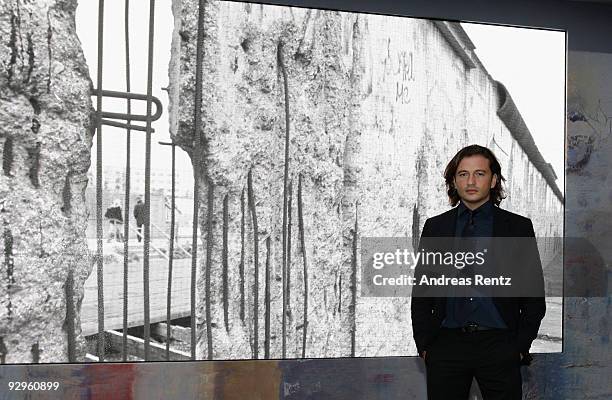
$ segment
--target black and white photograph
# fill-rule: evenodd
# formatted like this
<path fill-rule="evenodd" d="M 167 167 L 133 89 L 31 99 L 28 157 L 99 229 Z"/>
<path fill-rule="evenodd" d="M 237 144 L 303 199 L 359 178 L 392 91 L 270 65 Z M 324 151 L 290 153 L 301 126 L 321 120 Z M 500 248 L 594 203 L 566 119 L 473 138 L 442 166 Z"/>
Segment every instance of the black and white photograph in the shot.
<path fill-rule="evenodd" d="M 104 8 L 96 1 L 8 1 L 0 4 L 0 139 L 3 168 L 0 191 L 4 254 L 0 269 L 0 355 L 6 364 L 142 361 L 288 359 L 419 356 L 413 334 L 410 296 L 369 296 L 364 288 L 361 253 L 363 238 L 400 238 L 416 249 L 426 220 L 451 209 L 444 172 L 451 159 L 465 146 L 478 145 L 489 149 L 500 163 L 505 196 L 498 207 L 529 218 L 533 225 L 547 288 L 564 286 L 545 272 L 563 266 L 561 239 L 564 233 L 566 32 L 553 30 L 219 0 L 206 0 L 204 9 L 194 0 L 157 0 L 153 14 L 145 1 L 107 1 Z M 562 351 L 562 293 L 553 289 L 530 353 L 550 353 Z"/>

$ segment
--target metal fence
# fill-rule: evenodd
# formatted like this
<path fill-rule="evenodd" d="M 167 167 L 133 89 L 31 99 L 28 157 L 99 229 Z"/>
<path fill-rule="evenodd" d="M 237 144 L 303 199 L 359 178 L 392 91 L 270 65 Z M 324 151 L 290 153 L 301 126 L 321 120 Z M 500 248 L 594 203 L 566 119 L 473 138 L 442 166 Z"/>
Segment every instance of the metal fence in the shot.
<path fill-rule="evenodd" d="M 104 0 L 99 0 L 98 17 L 97 84 L 93 93 L 96 97 L 96 135 L 97 159 L 95 167 L 96 171 L 96 236 L 97 250 L 95 256 L 97 271 L 98 314 L 97 355 L 100 362 L 105 360 L 104 264 L 102 199 L 103 201 L 102 156 L 103 142 L 102 125 L 124 128 L 126 135 L 125 186 L 124 207 L 125 215 L 123 229 L 124 240 L 123 277 L 123 334 L 121 350 L 122 358 L 126 362 L 128 354 L 128 241 L 133 229 L 130 229 L 130 201 L 131 135 L 132 131 L 141 131 L 146 135 L 145 150 L 144 230 L 143 237 L 143 271 L 144 361 L 151 359 L 150 291 L 149 283 L 151 240 L 151 158 L 152 122 L 158 119 L 162 112 L 162 104 L 158 99 L 152 96 L 155 7 L 155 0 L 149 0 L 147 79 L 147 94 L 131 93 L 130 55 L 129 0 L 125 0 L 124 19 L 125 41 L 125 92 L 104 90 L 103 82 Z M 191 291 L 190 296 L 191 314 L 191 358 L 196 359 L 195 310 L 195 293 L 197 258 L 198 224 L 198 168 L 194 168 L 194 197 L 193 228 L 191 254 Z M 170 228 L 169 236 L 167 298 L 166 307 L 167 326 L 166 338 L 171 338 L 171 296 L 175 239 L 175 164 L 176 144 L 172 142 L 160 142 L 161 145 L 171 146 L 172 154 L 172 180 Z M 201 120 L 200 116 L 202 77 L 203 42 L 202 22 L 205 2 L 201 0 L 200 4 L 197 49 L 196 105 L 194 115 L 195 132 L 200 132 Z M 106 97 L 126 99 L 126 113 L 106 112 L 102 110 L 102 100 Z M 132 100 L 146 101 L 146 115 L 132 114 Z M 199 133 L 195 139 L 194 159 L 195 166 L 200 164 L 201 139 Z M 75 362 L 75 334 L 69 336 L 69 360 Z M 166 358 L 170 360 L 170 340 L 166 340 Z M 136 124 L 144 121 L 144 126 Z M 155 113 L 151 110 L 155 104 Z"/>
<path fill-rule="evenodd" d="M 150 275 L 150 250 L 160 253 L 159 249 L 151 244 L 152 228 L 160 230 L 151 222 L 151 158 L 152 122 L 158 119 L 162 112 L 161 102 L 152 96 L 155 5 L 155 0 L 149 0 L 147 91 L 146 95 L 131 93 L 130 59 L 129 0 L 125 0 L 124 22 L 125 36 L 125 92 L 103 90 L 102 80 L 104 25 L 104 0 L 99 0 L 97 86 L 93 93 L 97 99 L 96 116 L 96 237 L 97 295 L 98 301 L 96 342 L 98 359 L 101 363 L 105 359 L 104 268 L 102 214 L 103 204 L 102 153 L 103 144 L 102 125 L 125 128 L 126 142 L 123 248 L 123 321 L 121 353 L 123 361 L 128 360 L 128 262 L 128 243 L 130 234 L 135 232 L 130 226 L 130 175 L 131 131 L 145 132 L 145 157 L 143 260 L 142 278 L 143 284 L 143 317 L 144 361 L 151 360 Z M 203 173 L 205 142 L 203 137 L 202 102 L 205 0 L 199 0 L 196 54 L 196 76 L 193 121 L 194 138 L 192 155 L 193 173 L 193 214 L 190 256 L 191 260 L 190 281 L 190 359 L 196 360 L 196 293 L 198 250 L 198 234 L 201 181 L 206 184 L 207 216 L 202 216 L 206 229 L 202 233 L 206 238 L 206 256 L 204 262 L 204 286 L 203 290 L 207 352 L 206 359 L 213 360 L 213 341 L 211 315 L 211 271 L 213 240 L 213 221 L 214 185 Z M 289 168 L 290 125 L 289 88 L 282 41 L 278 46 L 276 57 L 281 74 L 284 94 L 285 142 L 283 189 L 282 244 L 282 359 L 287 356 L 287 317 L 290 313 L 292 202 L 297 209 L 297 246 L 301 251 L 303 270 L 303 320 L 301 326 L 302 358 L 306 357 L 309 326 L 309 275 L 304 230 L 303 175 L 292 178 Z M 255 360 L 259 358 L 259 300 L 260 244 L 265 243 L 265 262 L 264 335 L 263 342 L 264 358 L 270 358 L 271 328 L 271 235 L 259 237 L 253 178 L 253 172 L 251 168 L 241 195 L 241 255 L 239 267 L 240 281 L 240 320 L 245 321 L 245 239 L 246 215 L 250 215 L 253 237 L 253 254 L 252 355 Z M 171 209 L 169 235 L 163 234 L 168 241 L 168 271 L 166 313 L 166 338 L 165 359 L 171 360 L 170 340 L 171 336 L 173 271 L 175 254 L 176 200 L 175 160 L 177 143 L 173 141 L 158 143 L 172 148 Z M 349 310 L 351 317 L 351 356 L 355 356 L 357 247 L 358 228 L 355 215 L 355 224 L 349 229 L 352 255 L 350 285 L 352 296 Z M 225 326 L 228 327 L 228 236 L 229 232 L 228 199 L 226 194 L 223 204 L 222 268 L 223 274 L 223 311 Z M 126 113 L 112 113 L 101 110 L 103 97 L 126 99 Z M 131 113 L 133 100 L 146 101 L 146 115 L 136 115 Z M 75 338 L 72 334 L 69 343 L 71 361 L 75 361 Z M 292 199 L 294 178 L 297 178 L 297 197 Z M 185 254 L 187 250 L 176 248 Z"/>

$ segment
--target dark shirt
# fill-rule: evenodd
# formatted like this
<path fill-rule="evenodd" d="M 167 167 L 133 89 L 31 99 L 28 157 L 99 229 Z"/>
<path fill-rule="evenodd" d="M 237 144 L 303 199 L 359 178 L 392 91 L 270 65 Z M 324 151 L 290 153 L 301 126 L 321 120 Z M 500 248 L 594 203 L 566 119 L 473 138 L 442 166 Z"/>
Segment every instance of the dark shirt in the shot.
<path fill-rule="evenodd" d="M 106 210 L 105 217 L 112 220 L 117 220 L 122 223 L 123 221 L 121 209 L 121 207 L 111 207 Z"/>
<path fill-rule="evenodd" d="M 496 307 L 490 297 L 471 297 L 469 300 L 472 306 L 470 315 L 464 319 L 455 315 L 455 303 L 462 300 L 454 297 L 448 297 L 446 307 L 446 317 L 442 323 L 442 327 L 453 328 L 466 326 L 468 322 L 473 322 L 483 326 L 494 328 L 507 328 Z M 472 218 L 473 226 L 471 236 L 482 239 L 476 239 L 479 248 L 486 248 L 491 239 L 493 232 L 493 202 L 489 200 L 475 210 L 471 210 L 460 201 L 458 209 L 455 231 L 455 236 L 459 237 L 463 236 L 466 226 Z"/>

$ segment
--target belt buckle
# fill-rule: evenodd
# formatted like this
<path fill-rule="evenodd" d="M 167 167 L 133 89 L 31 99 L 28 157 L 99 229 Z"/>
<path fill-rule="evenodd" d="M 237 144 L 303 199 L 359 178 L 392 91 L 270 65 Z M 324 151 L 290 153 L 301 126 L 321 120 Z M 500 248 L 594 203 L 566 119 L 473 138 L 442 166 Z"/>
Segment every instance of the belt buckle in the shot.
<path fill-rule="evenodd" d="M 468 333 L 472 333 L 477 331 L 478 329 L 478 324 L 474 323 L 468 323 L 467 325 L 462 328 L 463 332 Z"/>

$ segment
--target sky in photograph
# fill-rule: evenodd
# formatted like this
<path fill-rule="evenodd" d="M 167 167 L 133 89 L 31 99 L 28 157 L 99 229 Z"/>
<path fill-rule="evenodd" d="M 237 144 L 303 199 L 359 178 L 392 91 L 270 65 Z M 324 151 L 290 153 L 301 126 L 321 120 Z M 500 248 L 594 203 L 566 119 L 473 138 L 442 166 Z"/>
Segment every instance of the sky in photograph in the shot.
<path fill-rule="evenodd" d="M 557 183 L 560 189 L 564 191 L 565 33 L 557 31 L 464 23 L 462 25 L 475 45 L 475 52 L 492 77 L 506 85 L 545 160 L 551 163 L 558 178 Z M 157 145 L 157 141 L 169 141 L 167 105 L 169 96 L 161 89 L 168 86 L 168 69 L 173 21 L 171 9 L 171 0 L 156 0 L 153 94 L 164 103 L 164 111 L 161 118 L 152 124 L 154 128 L 152 154 L 153 168 L 170 170 L 170 148 Z M 114 1 L 105 3 L 105 15 L 103 87 L 108 90 L 125 90 L 124 1 Z M 132 1 L 130 12 L 131 60 L 132 92 L 146 93 L 148 27 L 148 1 Z M 77 10 L 77 32 L 81 41 L 94 86 L 97 78 L 97 24 L 98 8 L 97 1 L 80 1 Z M 125 164 L 125 130 L 104 126 L 103 131 L 104 164 L 118 167 Z M 133 168 L 144 168 L 144 132 L 133 132 L 132 149 Z M 191 173 L 191 163 L 185 152 L 177 150 L 177 170 Z M 102 109 L 125 112 L 125 103 L 107 100 Z M 145 115 L 145 102 L 133 103 L 133 112 Z M 95 161 L 95 143 L 92 152 Z"/>
<path fill-rule="evenodd" d="M 561 191 L 564 192 L 564 154 L 565 92 L 565 32 L 479 24 L 462 23 L 463 27 L 476 47 L 475 52 L 491 76 L 505 85 L 513 99 L 545 160 L 552 165 L 558 178 L 557 183 Z"/>

